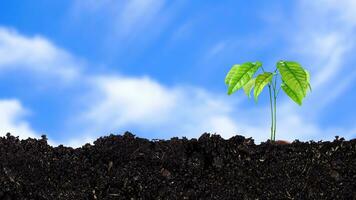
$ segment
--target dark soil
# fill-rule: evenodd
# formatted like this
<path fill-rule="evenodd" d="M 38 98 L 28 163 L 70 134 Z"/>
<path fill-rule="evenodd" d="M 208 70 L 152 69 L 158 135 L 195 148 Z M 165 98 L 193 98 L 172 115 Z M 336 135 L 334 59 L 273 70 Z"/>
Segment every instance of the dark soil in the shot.
<path fill-rule="evenodd" d="M 174 138 L 166 141 L 160 140 L 151 141 L 136 137 L 128 132 L 121 136 L 112 135 L 95 140 L 94 145 L 86 144 L 82 148 L 74 149 L 61 146 L 53 148 L 47 144 L 46 136 L 39 140 L 33 139 L 21 140 L 9 134 L 5 137 L 0 137 L 0 199 L 74 199 L 126 199 L 130 200 L 139 199 L 316 199 L 356 199 L 356 140 L 347 141 L 337 138 L 332 142 L 310 142 L 306 143 L 295 141 L 290 144 L 274 144 L 267 142 L 256 146 L 252 139 L 246 139 L 241 136 L 236 136 L 228 140 L 223 139 L 217 135 L 204 134 L 198 139 L 191 140 Z"/>

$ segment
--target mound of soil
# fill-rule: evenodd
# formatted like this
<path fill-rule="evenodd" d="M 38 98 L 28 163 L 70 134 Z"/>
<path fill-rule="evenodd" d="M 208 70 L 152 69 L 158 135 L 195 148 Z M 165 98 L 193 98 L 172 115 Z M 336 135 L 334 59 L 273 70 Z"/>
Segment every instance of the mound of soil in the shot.
<path fill-rule="evenodd" d="M 199 139 L 173 138 L 169 140 L 149 140 L 135 137 L 132 133 L 127 132 L 121 136 L 112 135 L 97 139 L 93 145 L 88 144 L 76 149 L 60 146 L 54 148 L 48 145 L 45 135 L 40 140 L 33 139 L 21 140 L 9 134 L 5 137 L 0 137 L 0 199 L 108 199 L 123 199 L 127 200 L 146 199 L 356 199 L 356 140 L 347 141 L 337 138 L 332 142 L 309 142 L 305 143 L 296 141 L 290 144 L 273 144 L 268 141 L 259 145 L 255 145 L 252 139 L 236 136 L 226 140 L 217 135 L 203 134 Z"/>

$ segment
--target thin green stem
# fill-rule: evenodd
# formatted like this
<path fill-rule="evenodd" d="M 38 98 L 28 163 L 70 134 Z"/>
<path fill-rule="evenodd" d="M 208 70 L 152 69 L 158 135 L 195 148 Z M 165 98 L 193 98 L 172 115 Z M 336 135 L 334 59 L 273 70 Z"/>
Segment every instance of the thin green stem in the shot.
<path fill-rule="evenodd" d="M 274 141 L 273 137 L 274 129 L 274 113 L 273 108 L 272 97 L 271 84 L 268 84 L 269 90 L 270 101 L 271 113 L 271 141 Z"/>
<path fill-rule="evenodd" d="M 262 65 L 261 67 L 262 71 L 265 72 L 264 68 L 263 67 Z"/>
<path fill-rule="evenodd" d="M 277 110 L 276 107 L 277 104 L 276 103 L 277 99 L 275 95 L 274 100 L 274 130 L 273 137 L 273 141 L 275 141 L 276 131 L 277 118 L 276 115 L 277 114 L 276 111 Z M 275 89 L 274 92 L 275 93 L 276 93 Z"/>
<path fill-rule="evenodd" d="M 277 92 L 277 95 L 276 95 L 278 98 L 279 93 L 281 89 L 281 88 L 280 86 Z"/>
<path fill-rule="evenodd" d="M 273 91 L 274 97 L 274 113 L 273 111 L 274 115 L 274 126 L 273 139 L 275 142 L 276 130 L 277 119 L 276 114 L 277 114 L 276 112 L 277 108 L 276 107 L 277 103 L 276 105 L 277 97 L 277 90 L 276 92 L 277 79 L 278 73 L 275 77 L 274 82 L 274 86 L 273 90 L 275 91 Z"/>

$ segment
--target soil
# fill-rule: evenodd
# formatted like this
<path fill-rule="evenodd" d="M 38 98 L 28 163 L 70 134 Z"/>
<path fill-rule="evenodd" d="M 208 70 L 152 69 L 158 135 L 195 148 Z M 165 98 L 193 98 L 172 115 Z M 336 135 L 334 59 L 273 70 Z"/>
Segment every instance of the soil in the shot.
<path fill-rule="evenodd" d="M 126 199 L 130 200 L 143 199 L 322 199 L 356 199 L 356 140 L 346 141 L 337 137 L 333 142 L 301 142 L 297 140 L 289 144 L 272 143 L 268 141 L 259 145 L 255 145 L 253 139 L 236 136 L 224 141 L 219 135 L 203 134 L 199 139 L 173 138 L 169 140 L 149 140 L 136 137 L 127 131 L 124 135 L 112 135 L 97 139 L 93 145 L 87 144 L 80 148 L 75 149 L 62 146 L 54 147 L 49 146 L 45 136 L 38 140 L 34 139 L 21 140 L 9 134 L 4 137 L 0 137 L 0 199 L 108 199 Z"/>

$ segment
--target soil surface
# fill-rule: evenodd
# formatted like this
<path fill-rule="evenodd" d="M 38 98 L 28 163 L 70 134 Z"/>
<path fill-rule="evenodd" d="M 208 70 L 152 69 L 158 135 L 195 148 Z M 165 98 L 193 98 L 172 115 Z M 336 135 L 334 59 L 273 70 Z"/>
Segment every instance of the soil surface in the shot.
<path fill-rule="evenodd" d="M 127 200 L 146 199 L 300 199 L 356 199 L 356 140 L 347 141 L 337 138 L 332 142 L 309 142 L 305 143 L 296 141 L 290 144 L 279 144 L 266 142 L 256 146 L 252 139 L 236 136 L 226 140 L 217 135 L 203 134 L 199 139 L 173 138 L 169 140 L 149 140 L 136 137 L 127 131 L 123 136 L 112 135 L 97 139 L 93 145 L 88 144 L 76 149 L 60 146 L 54 148 L 48 145 L 45 135 L 40 140 L 33 139 L 21 140 L 9 134 L 5 137 L 0 137 L 0 199 L 79 199 L 123 199 Z"/>

